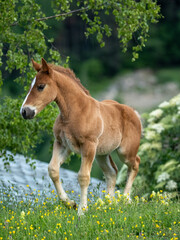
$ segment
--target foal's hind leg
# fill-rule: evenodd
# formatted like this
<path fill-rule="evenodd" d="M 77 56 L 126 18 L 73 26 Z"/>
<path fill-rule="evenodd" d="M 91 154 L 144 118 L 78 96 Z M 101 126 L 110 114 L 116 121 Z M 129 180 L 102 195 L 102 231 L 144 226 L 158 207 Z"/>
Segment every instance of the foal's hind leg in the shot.
<path fill-rule="evenodd" d="M 128 175 L 126 185 L 124 190 L 124 194 L 130 195 L 131 188 L 135 178 L 138 172 L 139 168 L 140 161 L 140 157 L 137 155 L 134 157 L 129 157 L 123 156 L 120 149 L 118 150 L 117 151 L 118 155 L 121 161 L 122 160 L 128 167 Z"/>
<path fill-rule="evenodd" d="M 135 178 L 138 172 L 139 168 L 140 161 L 140 157 L 138 156 L 136 156 L 134 161 L 134 158 L 133 161 L 128 161 L 127 165 L 128 167 L 128 176 L 124 192 L 124 194 L 130 194 L 130 191 Z"/>
<path fill-rule="evenodd" d="M 48 167 L 49 175 L 51 178 L 57 191 L 57 193 L 59 197 L 64 203 L 73 207 L 75 207 L 75 202 L 69 199 L 61 184 L 59 176 L 59 171 L 60 167 L 64 162 L 68 154 L 69 153 L 67 149 L 62 146 L 59 142 L 55 141 L 53 147 L 53 155 Z"/>
<path fill-rule="evenodd" d="M 107 186 L 107 193 L 111 195 L 112 196 L 114 196 L 114 188 L 115 188 L 117 172 L 118 170 L 115 164 L 111 158 L 110 155 L 103 155 L 99 156 L 96 156 L 96 159 L 99 165 L 102 169 L 106 180 Z"/>

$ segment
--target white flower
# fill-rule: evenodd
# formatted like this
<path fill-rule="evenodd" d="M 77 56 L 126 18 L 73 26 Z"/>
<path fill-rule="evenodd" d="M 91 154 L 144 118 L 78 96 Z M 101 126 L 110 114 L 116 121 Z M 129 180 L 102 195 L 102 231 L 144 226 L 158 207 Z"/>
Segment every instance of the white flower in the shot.
<path fill-rule="evenodd" d="M 151 149 L 161 150 L 162 148 L 162 144 L 160 142 L 156 142 L 151 144 Z"/>
<path fill-rule="evenodd" d="M 154 191 L 153 190 L 150 196 L 151 198 L 156 196 L 156 192 Z"/>
<path fill-rule="evenodd" d="M 111 198 L 111 197 L 108 193 L 106 196 L 105 194 L 105 199 L 110 200 Z"/>
<path fill-rule="evenodd" d="M 157 183 L 167 180 L 171 177 L 170 176 L 168 173 L 164 172 L 158 176 Z"/>
<path fill-rule="evenodd" d="M 152 125 L 151 124 L 150 128 L 155 130 L 156 132 L 161 133 L 164 129 L 164 128 L 161 123 L 157 123 Z"/>
<path fill-rule="evenodd" d="M 168 182 L 166 186 L 167 191 L 168 190 L 172 190 L 177 189 L 177 183 L 175 181 L 171 180 L 169 181 Z"/>
<path fill-rule="evenodd" d="M 180 105 L 180 94 L 171 99 L 169 103 L 170 103 L 171 106 Z"/>
<path fill-rule="evenodd" d="M 166 108 L 170 106 L 169 102 L 165 101 L 163 102 L 158 106 L 161 108 Z"/>
<path fill-rule="evenodd" d="M 151 144 L 149 143 L 145 143 L 141 145 L 140 148 L 141 151 L 146 151 L 147 149 L 151 149 Z"/>
<path fill-rule="evenodd" d="M 148 130 L 150 131 L 146 131 L 145 136 L 147 140 L 151 140 L 155 138 L 156 136 L 156 135 L 155 131 L 154 131 Z"/>
<path fill-rule="evenodd" d="M 98 198 L 96 202 L 99 206 L 100 204 L 100 206 L 105 204 L 103 200 L 100 198 Z"/>
<path fill-rule="evenodd" d="M 105 194 L 105 199 L 104 200 L 106 201 L 103 201 L 107 204 L 112 204 L 112 197 L 108 194 L 106 196 Z"/>
<path fill-rule="evenodd" d="M 161 109 L 157 109 L 155 110 L 150 113 L 150 117 L 158 118 L 161 117 L 162 113 L 163 115 L 163 111 Z"/>
<path fill-rule="evenodd" d="M 57 212 L 59 210 L 58 206 L 55 208 L 55 212 Z"/>
<path fill-rule="evenodd" d="M 180 115 L 180 106 L 178 106 L 178 115 Z"/>
<path fill-rule="evenodd" d="M 117 194 L 117 198 L 119 198 L 120 199 L 122 195 L 121 194 L 119 190 L 118 189 L 115 193 Z"/>
<path fill-rule="evenodd" d="M 147 120 L 149 124 L 153 122 L 154 121 L 154 117 L 149 117 L 151 118 L 147 118 L 149 119 Z"/>
<path fill-rule="evenodd" d="M 141 197 L 141 201 L 144 202 L 146 202 L 146 199 L 143 197 Z"/>
<path fill-rule="evenodd" d="M 26 212 L 22 211 L 21 212 L 20 218 L 23 219 L 24 219 L 25 215 L 25 213 Z"/>
<path fill-rule="evenodd" d="M 142 153 L 143 152 L 147 152 L 145 151 L 153 149 L 160 150 L 162 149 L 162 144 L 159 142 L 156 142 L 152 143 L 145 143 L 140 146 L 140 152 Z"/>
<path fill-rule="evenodd" d="M 175 116 L 172 117 L 172 122 L 175 123 L 176 123 L 177 119 L 177 117 Z M 179 113 L 180 113 L 180 112 L 179 111 Z"/>

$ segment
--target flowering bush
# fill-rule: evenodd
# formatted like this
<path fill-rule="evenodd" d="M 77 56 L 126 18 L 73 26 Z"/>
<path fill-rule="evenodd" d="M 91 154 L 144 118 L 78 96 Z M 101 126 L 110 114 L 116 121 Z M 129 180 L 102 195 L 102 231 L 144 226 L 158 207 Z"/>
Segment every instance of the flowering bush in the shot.
<path fill-rule="evenodd" d="M 139 151 L 139 155 L 141 158 L 141 162 L 139 174 L 135 182 L 135 186 L 142 186 L 142 188 L 146 188 L 146 192 L 150 192 L 154 189 L 162 189 L 166 191 L 172 192 L 180 189 L 180 181 L 178 181 L 180 168 L 180 127 L 180 94 L 168 101 L 166 101 L 160 104 L 157 109 L 148 114 L 144 114 L 143 117 L 145 121 L 146 126 L 144 130 L 144 134 Z M 140 189 L 144 191 L 144 189 Z"/>

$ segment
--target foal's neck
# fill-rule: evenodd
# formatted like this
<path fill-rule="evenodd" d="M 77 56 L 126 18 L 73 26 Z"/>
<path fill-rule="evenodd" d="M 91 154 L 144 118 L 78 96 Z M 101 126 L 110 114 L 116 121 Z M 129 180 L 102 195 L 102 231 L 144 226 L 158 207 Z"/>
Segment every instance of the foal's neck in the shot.
<path fill-rule="evenodd" d="M 58 90 L 57 91 L 57 96 L 55 100 L 59 108 L 61 113 L 61 117 L 62 117 L 64 121 L 69 119 L 72 114 L 78 114 L 78 113 L 85 105 L 89 97 L 74 80 L 69 77 L 65 75 L 60 73 L 56 73 L 55 78 L 57 85 Z"/>

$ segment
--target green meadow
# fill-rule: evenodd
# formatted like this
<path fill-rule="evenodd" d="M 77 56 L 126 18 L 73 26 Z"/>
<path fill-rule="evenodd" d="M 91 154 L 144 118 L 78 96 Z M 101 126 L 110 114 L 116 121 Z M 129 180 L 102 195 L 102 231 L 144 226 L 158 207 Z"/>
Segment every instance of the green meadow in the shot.
<path fill-rule="evenodd" d="M 168 194 L 161 191 L 156 193 L 152 192 L 148 199 L 136 196 L 131 200 L 117 191 L 114 198 L 111 200 L 104 190 L 102 194 L 102 199 L 97 197 L 91 192 L 89 193 L 88 204 L 88 211 L 84 211 L 84 215 L 79 217 L 77 213 L 77 209 L 73 209 L 66 207 L 59 200 L 53 190 L 48 197 L 34 189 L 31 193 L 24 191 L 24 197 L 20 199 L 13 194 L 11 188 L 9 191 L 1 192 L 0 211 L 0 240 L 13 239 L 39 239 L 60 239 L 67 240 L 88 239 L 92 240 L 109 239 L 160 239 L 168 240 L 172 239 L 177 240 L 180 234 L 180 203 L 179 199 L 171 199 Z M 30 190 L 28 184 L 26 189 Z M 73 191 L 71 194 L 73 197 Z"/>

